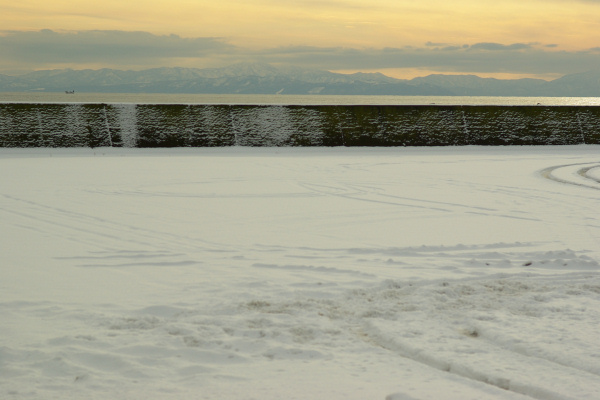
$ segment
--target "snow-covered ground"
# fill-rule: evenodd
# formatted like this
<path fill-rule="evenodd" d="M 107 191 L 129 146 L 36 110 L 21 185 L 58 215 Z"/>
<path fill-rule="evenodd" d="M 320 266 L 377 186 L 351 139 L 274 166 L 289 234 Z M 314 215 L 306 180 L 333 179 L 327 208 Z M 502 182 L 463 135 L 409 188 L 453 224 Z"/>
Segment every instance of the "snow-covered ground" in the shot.
<path fill-rule="evenodd" d="M 568 147 L 349 148 L 243 148 L 150 150 L 128 149 L 0 149 L 0 240 L 0 399 L 390 399 L 600 399 L 600 146 Z"/>

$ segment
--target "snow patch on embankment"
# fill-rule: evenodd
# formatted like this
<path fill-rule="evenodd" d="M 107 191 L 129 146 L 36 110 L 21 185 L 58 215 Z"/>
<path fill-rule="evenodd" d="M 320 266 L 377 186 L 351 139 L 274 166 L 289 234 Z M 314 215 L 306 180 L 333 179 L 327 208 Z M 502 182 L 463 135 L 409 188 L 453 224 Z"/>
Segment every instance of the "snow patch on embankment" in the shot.
<path fill-rule="evenodd" d="M 267 147 L 276 146 L 438 146 L 491 145 L 567 145 L 600 143 L 600 108 L 593 106 L 463 106 L 439 105 L 417 106 L 333 105 L 140 104 L 43 104 L 3 103 L 0 107 L 0 147 L 212 147 L 235 146 Z"/>

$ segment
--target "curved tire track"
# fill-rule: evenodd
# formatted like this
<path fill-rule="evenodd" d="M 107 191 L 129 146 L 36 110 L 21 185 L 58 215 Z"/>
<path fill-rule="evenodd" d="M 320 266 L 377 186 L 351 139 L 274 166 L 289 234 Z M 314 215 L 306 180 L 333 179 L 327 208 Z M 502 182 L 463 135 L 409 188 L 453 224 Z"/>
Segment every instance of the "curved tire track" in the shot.
<path fill-rule="evenodd" d="M 600 167 L 600 164 L 596 163 L 576 163 L 574 164 L 568 164 L 548 167 L 540 171 L 540 174 L 545 178 L 556 182 L 599 190 L 600 190 L 600 179 L 590 175 L 590 171 Z M 579 166 L 587 166 L 582 168 L 577 169 L 575 173 L 585 179 L 580 182 L 566 179 L 556 176 L 556 171 L 578 167 Z"/>
<path fill-rule="evenodd" d="M 594 166 L 593 166 L 585 168 L 579 170 L 580 175 L 587 179 L 589 179 L 598 183 L 600 183 L 600 178 L 597 178 L 590 175 L 589 171 L 594 170 L 592 169 L 600 168 L 600 165 L 596 165 Z"/>

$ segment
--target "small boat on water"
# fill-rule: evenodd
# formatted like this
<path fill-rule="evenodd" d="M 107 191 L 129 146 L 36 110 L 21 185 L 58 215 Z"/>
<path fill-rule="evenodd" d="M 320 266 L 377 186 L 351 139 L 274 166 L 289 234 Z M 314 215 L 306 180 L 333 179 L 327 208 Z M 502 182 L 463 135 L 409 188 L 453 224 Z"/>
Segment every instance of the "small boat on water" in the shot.
<path fill-rule="evenodd" d="M 65 91 L 66 94 L 74 94 L 75 92 L 75 90 L 70 90 L 72 91 Z"/>

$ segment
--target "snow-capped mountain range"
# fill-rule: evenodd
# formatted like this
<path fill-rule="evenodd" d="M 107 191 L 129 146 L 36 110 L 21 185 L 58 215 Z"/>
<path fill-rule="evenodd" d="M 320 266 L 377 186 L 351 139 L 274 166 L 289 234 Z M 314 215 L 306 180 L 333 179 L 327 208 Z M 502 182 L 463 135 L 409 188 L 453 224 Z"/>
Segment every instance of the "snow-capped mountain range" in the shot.
<path fill-rule="evenodd" d="M 107 69 L 93 70 L 75 70 L 69 69 L 37 71 L 18 76 L 0 75 L 0 91 L 7 92 L 32 91 L 46 91 L 51 92 L 69 90 L 81 92 L 148 93 L 205 93 L 262 94 L 402 95 L 523 96 L 600 96 L 600 70 L 568 75 L 552 81 L 537 79 L 524 79 L 506 80 L 480 77 L 473 75 L 431 75 L 408 80 L 391 78 L 380 73 L 365 73 L 343 74 L 326 71 L 287 66 L 277 66 L 261 63 L 241 63 L 222 68 L 195 69 L 191 68 L 156 68 L 139 71 Z"/>

